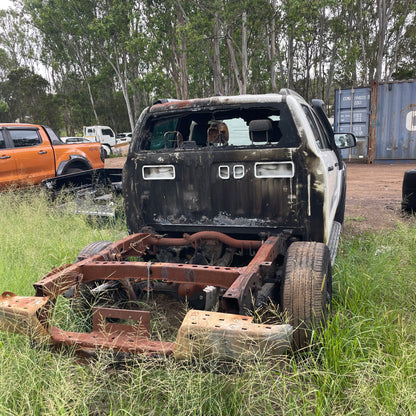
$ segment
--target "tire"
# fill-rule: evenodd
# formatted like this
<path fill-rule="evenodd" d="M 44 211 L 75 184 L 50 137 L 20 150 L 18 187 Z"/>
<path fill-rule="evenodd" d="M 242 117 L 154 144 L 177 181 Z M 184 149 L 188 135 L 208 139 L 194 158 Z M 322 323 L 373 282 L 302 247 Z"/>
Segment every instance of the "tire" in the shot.
<path fill-rule="evenodd" d="M 287 315 L 289 322 L 294 327 L 293 338 L 293 348 L 300 349 L 309 345 L 312 329 L 320 329 L 325 326 L 332 297 L 332 280 L 329 248 L 324 243 L 310 242 L 295 242 L 288 248 L 286 259 L 284 279 L 281 290 L 281 308 Z"/>
<path fill-rule="evenodd" d="M 78 255 L 75 261 L 75 263 L 76 263 L 87 258 L 99 253 L 99 252 L 103 250 L 113 243 L 112 241 L 97 241 L 89 244 L 82 249 Z"/>
<path fill-rule="evenodd" d="M 416 213 L 416 169 L 412 169 L 405 172 L 404 174 L 402 186 L 402 201 L 401 205 L 403 210 L 409 213 Z"/>
<path fill-rule="evenodd" d="M 112 152 L 111 148 L 107 145 L 103 145 L 103 149 L 105 150 L 106 156 L 104 157 L 109 157 L 112 153 Z"/>

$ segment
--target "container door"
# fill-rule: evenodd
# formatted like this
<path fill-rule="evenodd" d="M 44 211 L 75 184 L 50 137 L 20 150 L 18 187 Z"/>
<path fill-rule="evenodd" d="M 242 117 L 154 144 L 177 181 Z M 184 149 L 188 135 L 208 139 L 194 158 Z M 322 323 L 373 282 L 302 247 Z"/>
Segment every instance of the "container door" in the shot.
<path fill-rule="evenodd" d="M 335 106 L 334 133 L 344 133 L 351 132 L 355 134 L 357 139 L 357 146 L 353 148 L 343 150 L 342 155 L 344 159 L 367 160 L 368 156 L 370 108 L 371 88 L 364 88 L 337 90 L 335 94 Z"/>
<path fill-rule="evenodd" d="M 416 82 L 411 81 L 407 82 L 398 82 L 379 84 L 378 88 L 376 142 L 376 161 L 382 161 L 386 162 L 395 160 L 410 161 L 416 159 Z"/>

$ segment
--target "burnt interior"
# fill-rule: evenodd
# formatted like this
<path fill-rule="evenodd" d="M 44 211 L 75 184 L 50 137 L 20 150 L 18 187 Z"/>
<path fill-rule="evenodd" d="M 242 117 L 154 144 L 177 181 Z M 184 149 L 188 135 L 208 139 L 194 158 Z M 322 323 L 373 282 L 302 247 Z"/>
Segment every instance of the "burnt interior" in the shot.
<path fill-rule="evenodd" d="M 276 147 L 299 147 L 300 139 L 290 113 L 285 103 L 281 103 L 271 107 L 257 107 L 252 104 L 246 108 L 242 106 L 231 106 L 226 109 L 183 109 L 179 112 L 152 113 L 148 119 L 144 129 L 139 138 L 138 145 L 140 150 L 151 150 L 204 147 L 212 145 L 245 146 L 255 145 L 260 142 L 264 145 L 272 145 Z M 253 123 L 260 120 L 269 122 L 269 127 L 265 124 L 266 137 L 261 134 L 259 130 L 253 131 L 249 128 Z M 229 136 L 224 138 L 228 134 L 220 128 L 226 124 Z"/>

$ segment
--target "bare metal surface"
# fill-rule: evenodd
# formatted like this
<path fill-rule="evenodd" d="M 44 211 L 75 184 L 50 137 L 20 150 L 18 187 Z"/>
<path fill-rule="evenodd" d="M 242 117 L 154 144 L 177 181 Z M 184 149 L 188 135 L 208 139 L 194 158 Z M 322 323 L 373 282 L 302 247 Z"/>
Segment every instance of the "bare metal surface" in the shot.
<path fill-rule="evenodd" d="M 189 359 L 193 357 L 206 358 L 227 358 L 236 359 L 278 355 L 282 354 L 290 348 L 293 328 L 289 325 L 270 325 L 254 323 L 252 317 L 222 313 L 192 310 L 188 312 L 178 332 L 175 344 L 174 356 L 178 359 Z"/>
<path fill-rule="evenodd" d="M 40 322 L 39 317 L 49 300 L 47 297 L 26 297 L 18 296 L 10 292 L 5 292 L 1 295 L 0 302 L 0 330 L 20 333 L 28 336 L 39 342 L 47 342 L 49 338 L 49 335 L 46 329 Z"/>

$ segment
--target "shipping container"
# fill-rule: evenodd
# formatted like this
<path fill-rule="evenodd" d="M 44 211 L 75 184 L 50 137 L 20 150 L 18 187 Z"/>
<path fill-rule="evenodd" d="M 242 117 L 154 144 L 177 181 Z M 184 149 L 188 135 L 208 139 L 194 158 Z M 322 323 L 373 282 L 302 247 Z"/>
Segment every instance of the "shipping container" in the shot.
<path fill-rule="evenodd" d="M 378 96 L 376 126 L 376 145 L 375 160 L 388 162 L 397 160 L 404 161 L 416 160 L 416 81 L 402 82 L 380 83 L 378 86 Z"/>
<path fill-rule="evenodd" d="M 356 160 L 363 160 L 369 163 L 379 163 L 408 162 L 416 160 L 416 80 L 378 83 L 375 82 L 369 87 L 336 90 L 335 98 L 334 132 L 353 132 L 357 137 L 357 146 L 353 151 L 343 155 L 345 159 Z"/>
<path fill-rule="evenodd" d="M 343 150 L 343 155 L 344 159 L 360 159 L 367 160 L 368 156 L 369 129 L 371 88 L 364 87 L 362 88 L 343 90 L 340 89 L 336 91 L 335 102 L 334 127 L 334 131 L 338 133 L 352 132 L 356 135 L 357 141 L 357 147 L 350 149 Z"/>

